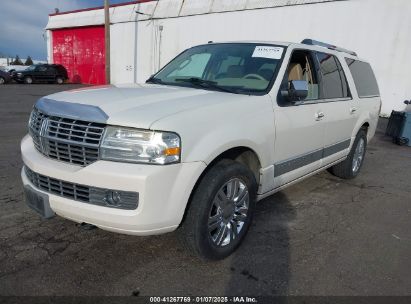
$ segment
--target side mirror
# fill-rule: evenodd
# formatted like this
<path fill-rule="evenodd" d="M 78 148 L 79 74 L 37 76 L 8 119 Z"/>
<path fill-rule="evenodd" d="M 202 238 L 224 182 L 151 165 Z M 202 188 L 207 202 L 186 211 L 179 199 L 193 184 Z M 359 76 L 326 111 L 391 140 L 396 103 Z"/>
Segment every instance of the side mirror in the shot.
<path fill-rule="evenodd" d="M 290 86 L 288 90 L 287 91 L 283 91 L 281 92 L 283 96 L 288 98 L 290 102 L 297 102 L 305 100 L 308 96 L 308 83 L 307 81 L 299 80 L 292 80 L 294 81 L 290 81 Z"/>
<path fill-rule="evenodd" d="M 411 99 L 410 101 L 406 100 L 405 99 L 404 104 L 409 105 L 411 105 Z"/>

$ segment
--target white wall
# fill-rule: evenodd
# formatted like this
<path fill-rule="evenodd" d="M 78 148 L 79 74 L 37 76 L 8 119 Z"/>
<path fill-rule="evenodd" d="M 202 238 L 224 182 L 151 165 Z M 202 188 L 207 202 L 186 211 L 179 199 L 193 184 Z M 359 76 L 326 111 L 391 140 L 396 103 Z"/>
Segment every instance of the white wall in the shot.
<path fill-rule="evenodd" d="M 135 73 L 136 58 L 135 53 L 137 41 L 136 32 L 136 23 L 125 23 L 123 24 L 115 24 L 111 26 L 110 31 L 111 43 L 110 41 L 111 63 L 111 83 L 131 83 L 136 82 Z"/>

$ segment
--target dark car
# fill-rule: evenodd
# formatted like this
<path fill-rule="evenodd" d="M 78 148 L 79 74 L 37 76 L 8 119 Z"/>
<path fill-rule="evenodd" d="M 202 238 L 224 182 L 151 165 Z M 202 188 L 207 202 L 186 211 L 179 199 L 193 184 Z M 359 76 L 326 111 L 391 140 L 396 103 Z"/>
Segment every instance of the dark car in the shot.
<path fill-rule="evenodd" d="M 7 83 L 11 81 L 11 77 L 9 73 L 4 71 L 0 69 L 0 85 Z"/>
<path fill-rule="evenodd" d="M 56 64 L 41 64 L 39 65 L 33 65 L 29 67 L 23 71 L 15 72 L 14 71 L 12 75 L 13 79 L 20 83 L 31 84 L 35 82 L 43 82 L 52 83 L 63 84 L 68 78 L 67 70 L 62 65 Z"/>

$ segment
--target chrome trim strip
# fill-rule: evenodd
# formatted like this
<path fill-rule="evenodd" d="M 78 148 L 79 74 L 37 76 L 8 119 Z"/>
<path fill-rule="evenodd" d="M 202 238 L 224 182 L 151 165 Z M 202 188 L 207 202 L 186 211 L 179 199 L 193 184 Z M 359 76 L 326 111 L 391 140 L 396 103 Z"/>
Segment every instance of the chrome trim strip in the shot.
<path fill-rule="evenodd" d="M 348 148 L 351 143 L 351 139 L 346 140 L 319 150 L 316 150 L 303 155 L 298 156 L 284 161 L 274 164 L 274 176 L 275 178 L 305 166 L 342 151 Z"/>
<path fill-rule="evenodd" d="M 91 122 L 102 123 L 106 124 L 109 117 L 100 107 L 89 105 L 84 104 L 74 103 L 59 101 L 46 98 L 41 98 L 36 102 L 35 107 L 42 112 L 50 116 L 55 116 Z"/>
<path fill-rule="evenodd" d="M 277 177 L 289 172 L 317 161 L 321 159 L 323 154 L 323 149 L 319 150 L 318 150 L 296 157 L 291 159 L 275 164 L 274 169 L 274 176 Z"/>
<path fill-rule="evenodd" d="M 350 147 L 351 141 L 351 139 L 349 139 L 342 142 L 324 148 L 323 153 L 323 158 L 325 158 L 337 153 Z"/>

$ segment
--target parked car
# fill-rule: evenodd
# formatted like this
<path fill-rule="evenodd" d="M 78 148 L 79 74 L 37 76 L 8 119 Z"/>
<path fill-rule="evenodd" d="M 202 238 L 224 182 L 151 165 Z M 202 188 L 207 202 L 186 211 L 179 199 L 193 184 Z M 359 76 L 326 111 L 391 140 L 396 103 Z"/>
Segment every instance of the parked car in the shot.
<path fill-rule="evenodd" d="M 1 69 L 0 70 L 0 85 L 7 83 L 11 81 L 11 77 L 9 73 Z"/>
<path fill-rule="evenodd" d="M 183 243 L 194 253 L 206 259 L 221 259 L 231 254 L 242 242 L 251 224 L 256 202 L 326 168 L 334 175 L 344 179 L 356 178 L 363 166 L 367 144 L 375 134 L 381 103 L 377 82 L 370 65 L 353 52 L 306 39 L 303 43 L 256 42 L 240 43 L 212 43 L 191 48 L 183 52 L 147 81 L 137 87 L 124 85 L 63 92 L 40 99 L 35 105 L 29 121 L 29 134 L 22 141 L 21 148 L 24 165 L 22 176 L 28 205 L 46 218 L 58 215 L 80 223 L 88 223 L 110 231 L 135 235 L 152 235 L 178 230 Z"/>
<path fill-rule="evenodd" d="M 12 76 L 14 80 L 20 83 L 31 84 L 37 82 L 45 82 L 52 83 L 63 84 L 68 78 L 67 70 L 62 65 L 56 64 L 41 64 L 37 65 L 33 65 L 29 67 L 23 71 L 17 72 L 13 72 Z"/>
<path fill-rule="evenodd" d="M 28 67 L 24 65 L 8 65 L 3 67 L 4 71 L 9 72 L 7 73 L 12 74 L 13 72 L 17 72 L 25 70 Z"/>

